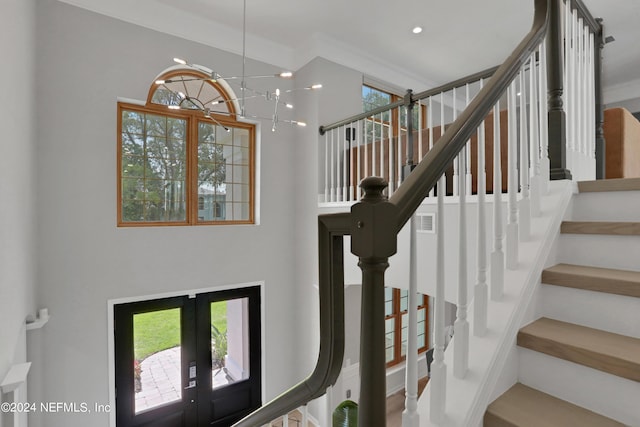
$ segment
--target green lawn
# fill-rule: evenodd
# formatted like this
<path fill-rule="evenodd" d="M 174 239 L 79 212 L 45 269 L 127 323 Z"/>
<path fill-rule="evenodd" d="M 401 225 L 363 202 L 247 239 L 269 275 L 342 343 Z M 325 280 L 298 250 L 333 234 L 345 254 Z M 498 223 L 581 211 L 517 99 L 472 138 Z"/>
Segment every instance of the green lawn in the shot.
<path fill-rule="evenodd" d="M 226 301 L 219 301 L 211 304 L 211 319 L 212 323 L 216 326 L 221 333 L 225 333 L 227 330 L 227 310 Z"/>
<path fill-rule="evenodd" d="M 138 314 L 134 315 L 134 358 L 141 361 L 150 355 L 160 351 L 180 345 L 180 308 L 170 309 Z M 227 329 L 226 302 L 222 301 L 211 304 L 211 315 L 212 323 L 224 334 Z"/>

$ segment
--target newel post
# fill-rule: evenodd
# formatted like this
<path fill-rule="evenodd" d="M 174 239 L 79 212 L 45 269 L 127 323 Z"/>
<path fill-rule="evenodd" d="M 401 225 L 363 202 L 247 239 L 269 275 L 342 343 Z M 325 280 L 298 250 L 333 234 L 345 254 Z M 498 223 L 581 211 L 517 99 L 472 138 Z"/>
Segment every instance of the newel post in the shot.
<path fill-rule="evenodd" d="M 548 61 L 547 62 L 548 90 L 548 147 L 550 163 L 550 180 L 571 179 L 571 173 L 566 167 L 566 116 L 563 106 L 563 80 L 562 25 L 561 9 L 563 0 L 551 0 L 551 5 L 549 11 L 549 24 L 546 43 Z"/>
<path fill-rule="evenodd" d="M 360 360 L 360 398 L 358 416 L 358 426 L 363 427 L 379 426 L 384 427 L 386 423 L 386 384 L 384 298 L 384 274 L 389 265 L 388 257 L 396 253 L 397 247 L 396 220 L 396 207 L 382 194 L 387 185 L 386 181 L 379 177 L 364 178 L 360 185 L 364 192 L 363 199 L 351 208 L 351 252 L 359 258 L 359 266 L 362 271 L 362 294 Z"/>

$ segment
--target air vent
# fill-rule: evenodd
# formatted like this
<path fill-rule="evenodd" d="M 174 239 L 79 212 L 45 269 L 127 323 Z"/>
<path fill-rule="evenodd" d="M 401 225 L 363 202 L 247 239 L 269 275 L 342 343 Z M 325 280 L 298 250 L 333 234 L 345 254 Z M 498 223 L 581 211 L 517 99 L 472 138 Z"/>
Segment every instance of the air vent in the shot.
<path fill-rule="evenodd" d="M 417 231 L 424 233 L 435 233 L 435 219 L 436 213 L 416 213 L 417 225 Z"/>

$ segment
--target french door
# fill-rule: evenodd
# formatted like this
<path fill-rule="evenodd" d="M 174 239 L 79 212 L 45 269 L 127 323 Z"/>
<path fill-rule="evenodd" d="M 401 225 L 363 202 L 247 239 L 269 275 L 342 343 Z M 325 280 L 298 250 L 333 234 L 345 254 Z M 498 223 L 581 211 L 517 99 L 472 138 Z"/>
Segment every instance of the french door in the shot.
<path fill-rule="evenodd" d="M 116 417 L 117 427 L 181 427 L 204 426 L 227 427 L 261 405 L 261 355 L 260 290 L 257 286 L 186 296 L 182 296 L 114 305 L 115 347 Z"/>

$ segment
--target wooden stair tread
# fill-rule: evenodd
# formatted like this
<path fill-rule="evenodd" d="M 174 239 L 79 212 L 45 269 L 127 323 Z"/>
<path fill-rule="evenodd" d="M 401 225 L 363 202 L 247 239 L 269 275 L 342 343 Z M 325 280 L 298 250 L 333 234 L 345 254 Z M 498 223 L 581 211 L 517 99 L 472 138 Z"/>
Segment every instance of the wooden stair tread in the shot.
<path fill-rule="evenodd" d="M 640 297 L 640 272 L 567 264 L 559 264 L 546 269 L 542 273 L 542 282 L 546 284 L 582 289 L 634 297 Z"/>
<path fill-rule="evenodd" d="M 579 193 L 590 192 L 622 191 L 633 191 L 640 190 L 640 178 L 622 178 L 618 179 L 609 179 L 578 182 Z"/>
<path fill-rule="evenodd" d="M 517 340 L 519 346 L 543 353 L 635 381 L 640 381 L 640 339 L 625 336 L 543 317 L 520 329 Z"/>
<path fill-rule="evenodd" d="M 561 233 L 568 234 L 593 234 L 616 235 L 640 235 L 640 222 L 627 222 L 605 221 L 563 221 L 561 225 Z"/>
<path fill-rule="evenodd" d="M 623 424 L 583 408 L 521 384 L 517 383 L 487 407 L 484 419 L 484 427 L 560 427 L 575 426 L 586 427 L 614 427 L 625 426 Z"/>

